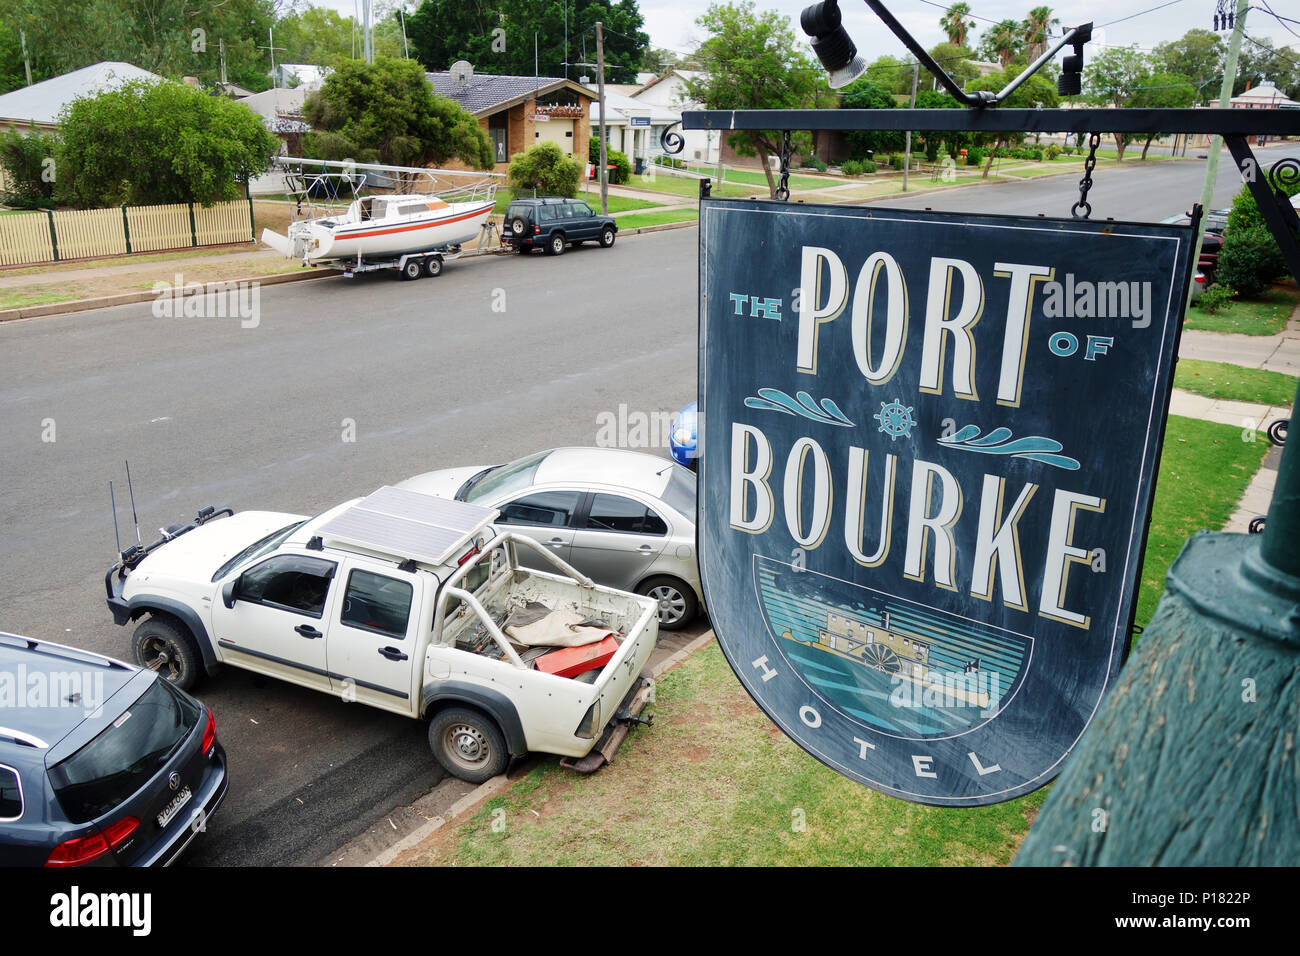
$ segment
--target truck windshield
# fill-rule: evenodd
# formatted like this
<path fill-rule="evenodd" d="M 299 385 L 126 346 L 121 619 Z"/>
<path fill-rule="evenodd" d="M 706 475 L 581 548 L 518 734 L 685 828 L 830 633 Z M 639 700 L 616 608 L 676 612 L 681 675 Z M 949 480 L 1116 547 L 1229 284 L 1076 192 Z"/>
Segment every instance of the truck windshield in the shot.
<path fill-rule="evenodd" d="M 534 477 L 542 461 L 549 455 L 551 451 L 545 451 L 523 458 L 511 463 L 499 466 L 484 473 L 462 490 L 462 500 L 473 502 L 502 493 L 507 493 L 529 487 L 533 484 Z"/>
<path fill-rule="evenodd" d="M 255 542 L 238 553 L 220 566 L 212 576 L 211 581 L 216 581 L 241 564 L 274 550 L 288 537 L 306 522 L 298 521 L 278 530 Z"/>
<path fill-rule="evenodd" d="M 198 702 L 177 691 L 166 680 L 158 679 L 107 728 L 69 757 L 50 768 L 48 774 L 53 791 L 69 821 L 73 823 L 84 823 L 110 812 L 148 783 L 199 721 L 202 711 Z"/>

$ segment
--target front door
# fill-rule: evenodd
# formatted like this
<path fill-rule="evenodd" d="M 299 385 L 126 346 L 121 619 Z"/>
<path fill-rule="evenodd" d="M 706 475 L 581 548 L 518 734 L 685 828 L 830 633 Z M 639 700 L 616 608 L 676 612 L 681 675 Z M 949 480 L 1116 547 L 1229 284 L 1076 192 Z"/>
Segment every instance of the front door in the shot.
<path fill-rule="evenodd" d="M 316 557 L 294 554 L 279 554 L 254 565 L 238 577 L 233 607 L 227 609 L 219 596 L 214 602 L 212 614 L 214 633 L 224 658 L 235 665 L 319 690 L 330 690 L 326 658 L 327 612 L 335 592 L 335 562 Z"/>

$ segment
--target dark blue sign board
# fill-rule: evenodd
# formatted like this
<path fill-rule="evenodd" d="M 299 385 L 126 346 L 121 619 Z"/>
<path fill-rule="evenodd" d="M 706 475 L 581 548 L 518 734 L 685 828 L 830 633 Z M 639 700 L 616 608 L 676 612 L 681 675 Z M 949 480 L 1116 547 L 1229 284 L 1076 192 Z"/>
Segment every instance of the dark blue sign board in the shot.
<path fill-rule="evenodd" d="M 1194 239 L 1186 227 L 712 199 L 701 201 L 699 558 L 706 600 L 718 641 L 745 688 L 787 735 L 834 770 L 885 793 L 929 805 L 976 806 L 1011 799 L 1049 783 L 1090 722 L 1126 654 Z"/>

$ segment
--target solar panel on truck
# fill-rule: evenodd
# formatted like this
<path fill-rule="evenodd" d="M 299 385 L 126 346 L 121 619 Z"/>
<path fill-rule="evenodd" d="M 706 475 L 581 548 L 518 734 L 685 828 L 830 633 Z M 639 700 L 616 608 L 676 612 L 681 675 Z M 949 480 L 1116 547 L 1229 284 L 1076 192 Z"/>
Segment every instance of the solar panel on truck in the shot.
<path fill-rule="evenodd" d="M 477 531 L 497 517 L 499 511 L 468 503 L 385 486 L 325 524 L 319 532 L 325 542 L 411 558 L 429 564 L 441 564 L 469 541 Z"/>

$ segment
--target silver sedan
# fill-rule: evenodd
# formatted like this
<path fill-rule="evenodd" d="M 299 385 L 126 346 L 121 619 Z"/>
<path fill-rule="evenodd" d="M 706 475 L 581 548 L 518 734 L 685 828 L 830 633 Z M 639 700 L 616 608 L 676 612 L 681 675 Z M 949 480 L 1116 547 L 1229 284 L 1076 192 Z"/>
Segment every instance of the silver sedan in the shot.
<path fill-rule="evenodd" d="M 673 461 L 644 453 L 611 448 L 569 447 L 540 452 L 503 465 L 463 467 L 430 472 L 405 480 L 396 486 L 500 509 L 498 526 L 531 537 L 599 583 L 649 596 L 659 602 L 660 627 L 669 631 L 683 627 L 697 615 L 702 602 L 695 543 L 696 475 Z M 552 571 L 539 556 L 520 553 L 521 564 Z"/>

